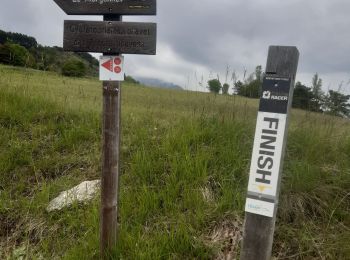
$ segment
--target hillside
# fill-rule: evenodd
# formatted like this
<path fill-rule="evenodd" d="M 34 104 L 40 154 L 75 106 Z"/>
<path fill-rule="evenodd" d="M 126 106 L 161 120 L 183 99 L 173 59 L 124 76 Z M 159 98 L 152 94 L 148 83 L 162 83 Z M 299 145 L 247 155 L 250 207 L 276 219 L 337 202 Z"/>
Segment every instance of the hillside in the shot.
<path fill-rule="evenodd" d="M 122 139 L 121 152 L 122 168 L 120 202 L 120 219 L 119 242 L 113 257 L 123 259 L 222 259 L 226 256 L 236 257 L 239 252 L 247 179 L 257 112 L 257 101 L 235 96 L 226 96 L 143 87 L 127 83 L 122 86 Z M 96 179 L 100 177 L 102 84 L 94 79 L 80 79 L 63 77 L 55 73 L 0 65 L 0 259 L 24 257 L 31 259 L 99 259 L 99 198 L 86 205 L 77 205 L 59 212 L 47 213 L 45 209 L 52 198 L 83 181 Z M 293 109 L 291 120 L 273 254 L 278 259 L 350 259 L 350 124 L 348 120 Z"/>
<path fill-rule="evenodd" d="M 44 46 L 40 45 L 34 37 L 18 33 L 8 32 L 0 30 L 0 63 L 5 64 L 42 70 L 45 71 L 51 71 L 64 74 L 65 75 L 69 75 L 78 71 L 80 76 L 87 76 L 98 77 L 98 60 L 88 53 L 80 53 L 64 52 L 62 47 L 53 46 L 55 47 Z M 78 68 L 76 67 L 78 63 Z"/>
<path fill-rule="evenodd" d="M 136 77 L 136 81 L 137 80 L 141 83 L 145 85 L 150 86 L 164 88 L 172 89 L 183 90 L 183 88 L 179 86 L 169 82 L 165 82 L 165 81 L 153 78 L 140 77 Z"/>

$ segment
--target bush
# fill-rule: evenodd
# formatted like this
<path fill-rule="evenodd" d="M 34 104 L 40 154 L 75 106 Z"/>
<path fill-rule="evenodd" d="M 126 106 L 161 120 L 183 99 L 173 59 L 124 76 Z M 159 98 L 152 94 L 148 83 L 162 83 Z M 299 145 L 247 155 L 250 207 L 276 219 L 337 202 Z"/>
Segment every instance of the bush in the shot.
<path fill-rule="evenodd" d="M 222 87 L 222 92 L 224 95 L 228 94 L 229 88 L 230 87 L 228 83 L 224 83 Z"/>
<path fill-rule="evenodd" d="M 292 106 L 295 108 L 299 108 L 301 109 L 308 110 L 312 108 L 313 98 L 313 94 L 311 89 L 299 82 L 297 82 L 294 89 L 293 100 Z"/>
<path fill-rule="evenodd" d="M 214 93 L 219 94 L 219 93 L 222 88 L 221 82 L 217 79 L 213 79 L 208 81 L 208 88 L 210 92 Z"/>
<path fill-rule="evenodd" d="M 125 76 L 125 81 L 129 83 L 136 84 L 140 84 L 140 82 L 136 80 L 131 76 Z"/>
<path fill-rule="evenodd" d="M 62 68 L 62 73 L 64 76 L 75 77 L 81 77 L 85 76 L 86 72 L 86 67 L 84 63 L 82 61 L 74 59 L 72 59 L 65 62 Z"/>

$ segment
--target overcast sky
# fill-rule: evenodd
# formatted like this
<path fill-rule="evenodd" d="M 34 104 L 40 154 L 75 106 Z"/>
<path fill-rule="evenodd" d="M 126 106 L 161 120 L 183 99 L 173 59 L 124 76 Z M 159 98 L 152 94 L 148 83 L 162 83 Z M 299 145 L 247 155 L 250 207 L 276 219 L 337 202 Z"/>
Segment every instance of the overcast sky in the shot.
<path fill-rule="evenodd" d="M 158 23 L 157 56 L 131 55 L 126 55 L 126 71 L 130 75 L 156 78 L 175 83 L 192 90 L 205 90 L 197 83 L 219 74 L 221 81 L 225 81 L 225 73 L 227 65 L 242 79 L 246 69 L 250 74 L 258 64 L 265 67 L 268 45 L 292 45 L 297 46 L 300 52 L 300 59 L 297 79 L 310 86 L 313 74 L 317 72 L 324 81 L 324 90 L 330 88 L 337 89 L 339 84 L 343 83 L 342 91 L 349 93 L 350 65 L 350 0 L 158 0 L 158 15 L 154 17 L 125 17 L 125 21 L 153 21 Z M 100 17 L 67 16 L 52 0 L 2 0 L 0 11 L 0 30 L 18 32 L 34 36 L 40 44 L 51 46 L 55 45 L 62 46 L 63 40 L 63 19 L 101 20 Z"/>

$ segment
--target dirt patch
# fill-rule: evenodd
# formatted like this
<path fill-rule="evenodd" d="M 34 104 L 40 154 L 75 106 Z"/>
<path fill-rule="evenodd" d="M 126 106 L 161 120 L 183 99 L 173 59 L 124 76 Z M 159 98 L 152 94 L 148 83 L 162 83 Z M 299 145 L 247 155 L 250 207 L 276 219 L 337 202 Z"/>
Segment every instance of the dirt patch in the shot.
<path fill-rule="evenodd" d="M 8 234 L 11 234 L 16 228 L 18 221 L 19 221 L 18 218 L 11 218 L 7 217 L 4 213 L 0 213 L 0 240 L 2 240 L 7 237 L 8 237 Z"/>
<path fill-rule="evenodd" d="M 230 260 L 237 259 L 239 254 L 239 246 L 241 242 L 242 238 L 242 222 L 237 218 L 235 219 L 226 219 L 219 223 L 214 224 L 211 228 L 209 233 L 206 237 L 205 242 L 210 246 L 218 249 L 215 259 L 218 260 Z"/>
<path fill-rule="evenodd" d="M 214 196 L 213 192 L 207 187 L 205 187 L 201 189 L 201 192 L 203 197 L 206 202 L 210 203 L 214 202 L 215 199 Z"/>
<path fill-rule="evenodd" d="M 207 183 L 204 187 L 201 188 L 201 192 L 204 200 L 208 203 L 214 203 L 217 198 L 222 195 L 222 187 L 220 183 L 216 181 L 213 177 L 210 177 Z"/>
<path fill-rule="evenodd" d="M 44 219 L 32 219 L 28 217 L 22 219 L 18 217 L 16 218 L 11 218 L 0 215 L 2 219 L 0 227 L 0 246 L 1 250 L 0 254 L 0 258 L 5 257 L 5 258 L 22 251 L 24 245 L 35 245 L 40 242 L 40 241 L 44 235 L 44 233 L 47 229 L 46 224 Z"/>

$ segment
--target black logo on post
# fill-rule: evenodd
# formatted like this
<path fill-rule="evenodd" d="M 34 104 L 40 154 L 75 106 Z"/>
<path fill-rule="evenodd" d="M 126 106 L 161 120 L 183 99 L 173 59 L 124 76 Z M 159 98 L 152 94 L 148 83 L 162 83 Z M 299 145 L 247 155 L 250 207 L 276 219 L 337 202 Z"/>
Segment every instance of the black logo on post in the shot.
<path fill-rule="evenodd" d="M 260 103 L 259 112 L 266 112 L 286 114 L 287 113 L 289 97 L 291 83 L 290 79 L 286 78 L 276 78 L 267 76 L 263 79 L 262 88 L 262 93 Z"/>

